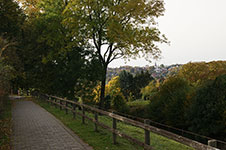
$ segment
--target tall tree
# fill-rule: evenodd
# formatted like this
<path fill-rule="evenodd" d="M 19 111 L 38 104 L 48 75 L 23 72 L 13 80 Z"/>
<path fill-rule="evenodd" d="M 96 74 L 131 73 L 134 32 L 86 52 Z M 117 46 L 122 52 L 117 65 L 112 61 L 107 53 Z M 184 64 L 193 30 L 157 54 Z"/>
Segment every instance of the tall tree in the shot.
<path fill-rule="evenodd" d="M 21 66 L 21 62 L 18 55 L 19 46 L 18 46 L 21 40 L 21 31 L 23 23 L 25 19 L 25 16 L 22 10 L 19 6 L 17 2 L 13 0 L 0 0 L 0 23 L 1 21 L 0 30 L 0 58 L 2 62 L 1 63 L 8 68 L 13 68 L 13 70 L 16 70 L 13 75 L 14 77 L 19 75 L 20 71 L 22 70 L 23 66 Z M 14 80 L 15 78 L 10 78 L 10 79 L 12 83 L 12 79 Z"/>
<path fill-rule="evenodd" d="M 141 98 L 142 94 L 141 93 L 141 89 L 148 85 L 150 81 L 154 80 L 154 79 L 148 71 L 145 72 L 141 71 L 141 73 L 136 74 L 136 76 L 134 78 L 132 90 L 133 95 L 135 99 L 137 99 Z"/>
<path fill-rule="evenodd" d="M 131 57 L 135 58 L 141 54 L 143 54 L 148 58 L 152 57 L 156 58 L 160 55 L 160 51 L 156 43 L 167 42 L 167 41 L 164 35 L 161 35 L 160 31 L 155 27 L 156 23 L 155 18 L 163 15 L 164 9 L 164 2 L 161 0 L 84 0 L 82 1 L 76 0 L 74 1 L 69 1 L 66 9 L 64 12 L 66 19 L 64 20 L 64 24 L 66 28 L 71 30 L 70 34 L 74 37 L 73 41 L 78 41 L 82 45 L 88 44 L 94 46 L 100 62 L 102 66 L 101 78 L 101 88 L 100 105 L 102 105 L 104 98 L 107 67 L 114 60 L 122 57 L 126 58 Z"/>
<path fill-rule="evenodd" d="M 22 25 L 24 18 L 24 16 L 22 10 L 21 10 L 16 2 L 12 0 L 0 0 L 0 23 L 1 21 L 0 30 L 0 35 L 4 35 L 5 38 L 5 36 L 8 38 L 14 38 L 19 34 L 21 25 Z"/>
<path fill-rule="evenodd" d="M 24 68 L 25 75 L 23 85 L 20 85 L 26 88 L 35 88 L 41 90 L 42 92 L 70 98 L 74 98 L 74 92 L 75 88 L 81 80 L 85 78 L 93 81 L 96 78 L 93 78 L 95 72 L 93 65 L 95 66 L 94 62 L 96 58 L 93 54 L 93 49 L 87 49 L 85 51 L 83 47 L 78 47 L 76 43 L 72 41 L 73 37 L 68 35 L 68 29 L 63 26 L 62 23 L 63 18 L 62 13 L 67 5 L 67 1 L 59 0 L 21 0 L 23 3 L 23 7 L 26 11 L 28 18 L 24 26 L 23 39 L 21 54 L 20 56 L 23 60 Z M 83 72 L 88 72 L 86 74 Z"/>
<path fill-rule="evenodd" d="M 128 100 L 128 96 L 129 98 L 131 91 L 132 93 L 133 84 L 134 82 L 133 81 L 134 79 L 132 74 L 124 70 L 121 72 L 120 71 L 119 78 L 119 79 L 121 90 L 126 99 Z"/>
<path fill-rule="evenodd" d="M 24 20 L 25 18 L 23 13 L 16 2 L 12 0 L 0 0 L 0 23 L 1 21 L 0 30 L 0 58 L 3 57 L 3 53 L 7 50 L 12 48 L 13 47 L 18 43 L 18 39 L 20 39 L 21 28 Z"/>

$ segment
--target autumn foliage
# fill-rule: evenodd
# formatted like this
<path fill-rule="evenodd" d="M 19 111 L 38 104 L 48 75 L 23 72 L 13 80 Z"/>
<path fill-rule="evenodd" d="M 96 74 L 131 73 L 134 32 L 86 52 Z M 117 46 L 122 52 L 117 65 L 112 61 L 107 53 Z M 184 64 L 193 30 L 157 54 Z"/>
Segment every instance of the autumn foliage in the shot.
<path fill-rule="evenodd" d="M 213 61 L 211 62 L 207 62 L 209 63 L 204 62 L 190 63 L 183 65 L 179 72 L 179 76 L 180 76 L 188 80 L 191 84 L 195 84 L 198 85 L 203 83 L 208 80 L 212 80 L 216 79 L 217 76 L 224 74 L 226 74 L 226 61 Z"/>
<path fill-rule="evenodd" d="M 226 88 L 226 61 L 216 61 L 207 63 L 203 62 L 197 63 L 190 63 L 183 65 L 177 74 L 173 76 L 167 78 L 160 86 L 158 92 L 152 92 L 152 95 L 149 106 L 149 115 L 148 113 L 150 119 L 161 123 L 180 128 L 204 135 L 223 140 L 225 140 L 226 128 Z M 149 84 L 149 86 L 156 86 L 152 84 Z M 147 86 L 144 90 L 148 90 Z"/>

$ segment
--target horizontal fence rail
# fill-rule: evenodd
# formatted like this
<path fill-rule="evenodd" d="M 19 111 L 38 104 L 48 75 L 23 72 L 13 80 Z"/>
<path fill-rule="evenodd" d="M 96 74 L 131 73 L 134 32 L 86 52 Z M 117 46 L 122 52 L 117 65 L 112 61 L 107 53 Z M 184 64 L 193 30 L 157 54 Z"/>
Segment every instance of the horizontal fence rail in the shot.
<path fill-rule="evenodd" d="M 56 107 L 59 106 L 61 110 L 65 110 L 66 115 L 70 110 L 73 114 L 73 118 L 74 118 L 78 115 L 82 117 L 82 121 L 83 125 L 85 123 L 85 119 L 92 121 L 95 125 L 93 130 L 98 131 L 98 126 L 99 126 L 108 130 L 112 132 L 113 142 L 115 144 L 117 143 L 116 138 L 118 136 L 122 137 L 132 142 L 141 146 L 146 150 L 154 149 L 150 146 L 150 132 L 156 133 L 157 134 L 168 138 L 183 144 L 189 146 L 198 150 L 220 150 L 217 148 L 213 147 L 209 145 L 206 145 L 198 142 L 170 132 L 165 130 L 154 127 L 150 125 L 149 124 L 149 120 L 145 120 L 144 123 L 127 118 L 119 115 L 112 112 L 105 111 L 97 108 L 92 107 L 88 105 L 65 99 L 54 96 L 48 95 L 41 95 L 40 98 L 45 99 L 47 102 Z M 146 142 L 142 142 L 118 130 L 117 129 L 117 121 L 120 121 L 140 128 L 144 130 L 144 135 L 145 139 L 143 140 Z M 112 118 L 112 127 L 110 127 L 98 121 L 98 116 L 99 114 L 107 116 L 111 118 Z M 89 111 L 88 110 L 94 114 L 94 118 L 88 117 L 90 116 L 85 115 L 85 111 Z M 82 113 L 77 111 L 75 108 L 80 107 L 82 111 Z"/>

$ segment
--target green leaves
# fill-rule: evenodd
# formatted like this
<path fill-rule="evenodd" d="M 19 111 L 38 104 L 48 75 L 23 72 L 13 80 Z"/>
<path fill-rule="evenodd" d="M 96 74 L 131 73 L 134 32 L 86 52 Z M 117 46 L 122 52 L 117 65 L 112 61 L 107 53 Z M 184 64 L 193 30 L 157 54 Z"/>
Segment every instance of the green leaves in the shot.
<path fill-rule="evenodd" d="M 187 81 L 180 77 L 176 76 L 175 77 L 171 77 L 165 80 L 163 84 L 159 87 L 159 91 L 158 91 L 152 95 L 150 102 L 149 109 L 150 107 L 149 114 L 150 119 L 169 125 L 182 128 L 185 126 L 185 116 L 184 118 L 185 112 L 185 104 L 187 100 L 187 97 L 191 89 Z"/>
<path fill-rule="evenodd" d="M 10 66 L 3 63 L 1 59 L 0 60 L 0 96 L 3 96 L 4 94 L 8 94 L 8 93 L 10 89 L 10 82 L 15 76 L 14 77 L 15 73 L 15 69 L 14 71 L 13 67 Z"/>
<path fill-rule="evenodd" d="M 211 81 L 211 80 L 207 81 L 201 86 L 197 89 L 192 100 L 192 102 L 187 113 L 188 122 L 189 126 L 189 130 L 205 135 L 210 136 L 212 136 L 219 139 L 225 139 L 226 125 L 225 127 L 226 122 L 226 118 L 225 114 L 226 110 L 226 75 L 221 75 L 216 78 L 216 79 Z"/>
<path fill-rule="evenodd" d="M 3 35 L 12 38 L 14 38 L 19 35 L 20 28 L 24 20 L 24 16 L 21 9 L 19 7 L 17 3 L 12 0 L 0 0 L 0 20 L 1 24 L 0 29 L 0 35 Z"/>
<path fill-rule="evenodd" d="M 154 57 L 159 57 L 160 51 L 155 44 L 157 42 L 167 42 L 167 39 L 161 35 L 160 31 L 155 27 L 153 25 L 155 24 L 155 18 L 163 15 L 164 9 L 164 5 L 163 1 L 157 0 L 153 1 L 139 0 L 116 0 L 112 1 L 100 0 L 86 0 L 82 1 L 71 1 L 67 6 L 64 12 L 65 18 L 63 22 L 65 26 L 71 30 L 71 34 L 79 41 L 84 40 L 90 42 L 90 44 L 94 46 L 105 63 L 109 64 L 111 59 L 116 55 L 121 56 L 130 57 L 139 55 L 139 52 L 154 55 Z M 109 50 L 100 48 L 104 45 L 109 46 Z M 148 23 L 153 26 L 150 26 L 144 25 Z"/>
<path fill-rule="evenodd" d="M 101 99 L 100 106 L 104 98 L 107 67 L 113 60 L 124 57 L 125 58 L 135 58 L 141 54 L 144 54 L 147 58 L 147 59 L 153 56 L 156 58 L 160 56 L 160 51 L 156 44 L 157 43 L 167 42 L 166 38 L 160 34 L 160 31 L 154 26 L 156 23 L 155 18 L 163 15 L 164 9 L 164 2 L 161 0 L 82 0 L 84 1 L 77 0 L 69 1 L 67 6 L 63 13 L 65 18 L 63 22 L 64 26 L 70 31 L 70 36 L 73 37 L 73 40 L 82 45 L 90 45 L 95 47 L 95 51 L 98 56 L 99 61 L 102 65 L 104 74 L 101 81 L 102 82 L 101 93 Z M 149 26 L 146 26 L 148 22 Z"/>

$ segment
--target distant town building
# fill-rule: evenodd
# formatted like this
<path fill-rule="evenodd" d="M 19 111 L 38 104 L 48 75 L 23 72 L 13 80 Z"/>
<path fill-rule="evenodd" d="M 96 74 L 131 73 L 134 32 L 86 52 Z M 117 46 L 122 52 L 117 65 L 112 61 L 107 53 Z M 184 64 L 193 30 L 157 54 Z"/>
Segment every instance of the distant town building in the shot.
<path fill-rule="evenodd" d="M 110 81 L 111 79 L 112 78 L 119 75 L 120 72 L 124 70 L 128 72 L 129 72 L 135 76 L 135 75 L 139 73 L 148 71 L 151 75 L 153 77 L 156 79 L 161 79 L 161 80 L 165 78 L 165 77 L 169 75 L 174 74 L 178 71 L 181 65 L 182 64 L 176 64 L 168 66 L 164 66 L 162 63 L 159 67 L 156 62 L 154 66 L 150 66 L 146 65 L 147 66 L 143 67 L 122 66 L 118 68 L 108 68 L 107 73 L 107 81 Z"/>

